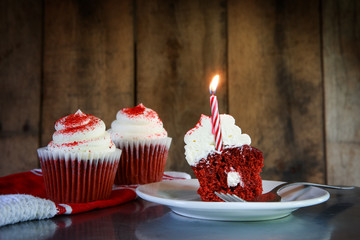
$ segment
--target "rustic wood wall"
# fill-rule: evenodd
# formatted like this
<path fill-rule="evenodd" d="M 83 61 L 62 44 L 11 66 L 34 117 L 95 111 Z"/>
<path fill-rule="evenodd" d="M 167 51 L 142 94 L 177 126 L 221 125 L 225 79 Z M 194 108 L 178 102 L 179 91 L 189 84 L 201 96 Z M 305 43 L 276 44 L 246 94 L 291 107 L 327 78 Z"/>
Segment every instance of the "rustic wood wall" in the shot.
<path fill-rule="evenodd" d="M 0 155 L 0 176 L 39 167 L 36 149 L 47 144 L 51 137 L 54 121 L 79 109 L 102 118 L 109 127 L 117 112 L 121 108 L 142 103 L 158 112 L 173 141 L 166 169 L 191 172 L 184 158 L 183 137 L 187 130 L 193 127 L 202 113 L 210 115 L 208 85 L 213 75 L 219 73 L 222 79 L 217 93 L 220 112 L 232 114 L 241 128 L 252 137 L 252 145 L 264 151 L 265 165 L 262 175 L 264 179 L 323 182 L 360 185 L 360 17 L 360 3 L 355 0 L 342 1 L 338 0 L 257 0 L 253 1 L 237 0 L 152 0 L 53 1 L 47 0 L 0 0 Z"/>

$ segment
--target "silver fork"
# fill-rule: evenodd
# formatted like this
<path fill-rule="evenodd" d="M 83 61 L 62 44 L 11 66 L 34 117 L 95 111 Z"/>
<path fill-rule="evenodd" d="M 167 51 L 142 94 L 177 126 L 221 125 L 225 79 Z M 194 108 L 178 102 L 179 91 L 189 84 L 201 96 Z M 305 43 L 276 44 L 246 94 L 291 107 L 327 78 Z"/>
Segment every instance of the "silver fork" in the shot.
<path fill-rule="evenodd" d="M 320 187 L 324 188 L 339 189 L 345 190 L 348 189 L 352 189 L 355 187 L 353 186 L 340 186 L 328 185 L 312 183 L 304 182 L 296 182 L 292 183 L 284 183 L 277 186 L 270 191 L 257 197 L 257 198 L 252 201 L 257 202 L 276 202 L 281 201 L 281 197 L 279 194 L 280 191 L 286 187 L 297 185 L 310 186 Z M 243 199 L 239 197 L 234 194 L 219 192 L 214 192 L 219 198 L 226 202 L 248 202 Z"/>

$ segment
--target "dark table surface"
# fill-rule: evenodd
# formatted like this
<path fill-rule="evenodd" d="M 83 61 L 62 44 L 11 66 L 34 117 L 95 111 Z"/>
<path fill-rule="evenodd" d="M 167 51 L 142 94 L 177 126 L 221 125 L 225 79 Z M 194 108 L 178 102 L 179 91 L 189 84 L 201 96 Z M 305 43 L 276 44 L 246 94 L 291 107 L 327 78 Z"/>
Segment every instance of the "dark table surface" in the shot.
<path fill-rule="evenodd" d="M 327 202 L 314 206 L 302 208 L 297 210 L 287 217 L 275 220 L 254 222 L 227 222 L 203 220 L 185 217 L 175 214 L 167 207 L 138 199 L 123 205 L 76 215 L 66 216 L 59 216 L 46 220 L 25 222 L 6 226 L 0 228 L 0 239 L 78 239 L 162 239 L 254 239 L 350 239 L 360 239 L 360 187 L 352 190 L 328 190 L 332 196 Z"/>

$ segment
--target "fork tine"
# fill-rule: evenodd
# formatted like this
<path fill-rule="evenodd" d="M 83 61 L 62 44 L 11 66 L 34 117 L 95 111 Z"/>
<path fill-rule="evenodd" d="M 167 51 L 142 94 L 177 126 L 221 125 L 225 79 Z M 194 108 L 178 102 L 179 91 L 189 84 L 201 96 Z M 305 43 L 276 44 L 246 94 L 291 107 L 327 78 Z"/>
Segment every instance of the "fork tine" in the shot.
<path fill-rule="evenodd" d="M 214 192 L 219 198 L 226 202 L 246 202 L 246 201 L 239 197 L 235 195 L 227 193 L 227 194 L 220 192 L 221 193 L 215 192 Z"/>
<path fill-rule="evenodd" d="M 236 202 L 237 201 L 231 194 L 227 193 L 225 194 L 223 195 L 225 195 L 229 198 L 228 199 L 232 201 L 232 202 Z"/>
<path fill-rule="evenodd" d="M 226 202 L 228 202 L 226 197 L 222 194 L 217 192 L 214 192 L 216 196 L 217 196 L 222 200 Z"/>
<path fill-rule="evenodd" d="M 219 192 L 221 193 L 216 192 L 216 195 L 221 199 L 226 202 L 232 202 L 232 201 L 228 196 L 223 193 Z"/>
<path fill-rule="evenodd" d="M 219 198 L 226 202 L 230 202 L 230 201 L 227 196 L 222 193 L 214 192 Z"/>
<path fill-rule="evenodd" d="M 226 198 L 228 202 L 234 202 L 234 199 L 230 196 L 229 195 L 224 193 L 219 193 L 223 196 L 225 197 L 223 198 Z"/>
<path fill-rule="evenodd" d="M 231 194 L 227 193 L 227 196 L 232 199 L 234 200 L 232 201 L 239 202 L 247 202 L 245 200 L 241 198 L 234 194 Z"/>

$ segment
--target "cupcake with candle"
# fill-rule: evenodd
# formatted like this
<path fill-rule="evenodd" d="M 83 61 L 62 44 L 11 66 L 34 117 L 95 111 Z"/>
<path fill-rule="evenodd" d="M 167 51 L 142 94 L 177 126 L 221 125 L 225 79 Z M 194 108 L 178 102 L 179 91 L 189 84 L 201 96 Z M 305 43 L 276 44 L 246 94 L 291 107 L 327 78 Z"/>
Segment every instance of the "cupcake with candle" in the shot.
<path fill-rule="evenodd" d="M 144 106 L 142 103 L 137 106 L 132 108 L 125 108 L 118 111 L 116 118 L 111 125 L 111 129 L 108 130 L 115 145 L 122 150 L 122 155 L 117 174 L 115 180 L 115 184 L 121 185 L 128 184 L 142 184 L 161 181 L 163 174 L 172 138 L 168 137 L 167 132 L 164 128 L 162 122 L 157 113 L 153 110 Z"/>
<path fill-rule="evenodd" d="M 222 135 L 222 150 L 216 150 L 215 136 L 212 132 L 212 123 L 210 117 L 202 115 L 196 126 L 187 132 L 184 139 L 185 143 L 185 158 L 194 171 L 196 177 L 199 181 L 200 186 L 198 193 L 203 201 L 223 201 L 216 196 L 215 192 L 218 192 L 234 194 L 245 200 L 250 201 L 254 199 L 262 193 L 262 181 L 260 177 L 261 168 L 263 167 L 263 157 L 262 152 L 255 148 L 250 146 L 251 140 L 248 134 L 242 134 L 241 129 L 235 125 L 235 121 L 232 116 L 225 114 L 220 114 L 220 128 Z"/>
<path fill-rule="evenodd" d="M 225 114 L 219 115 L 217 99 L 215 94 L 219 80 L 219 75 L 215 75 L 209 87 L 210 95 L 210 101 L 212 116 L 210 117 L 202 115 L 195 127 L 187 132 L 184 139 L 185 143 L 185 153 L 186 159 L 193 170 L 199 182 L 200 186 L 198 193 L 203 201 L 223 201 L 214 192 L 234 194 L 247 201 L 254 199 L 262 193 L 262 181 L 260 177 L 261 168 L 263 167 L 263 159 L 262 152 L 255 148 L 250 147 L 251 139 L 247 134 L 242 134 L 241 129 L 235 125 L 235 121 L 233 117 Z"/>
<path fill-rule="evenodd" d="M 43 174 L 47 197 L 56 202 L 71 203 L 81 203 L 107 199 L 110 197 L 111 192 L 117 168 L 120 160 L 121 150 L 117 149 L 111 139 L 109 134 L 106 130 L 104 122 L 95 116 L 83 114 L 79 109 L 75 114 L 68 115 L 58 120 L 55 124 L 56 131 L 53 135 L 52 140 L 46 147 L 39 148 L 37 152 L 39 157 Z"/>

